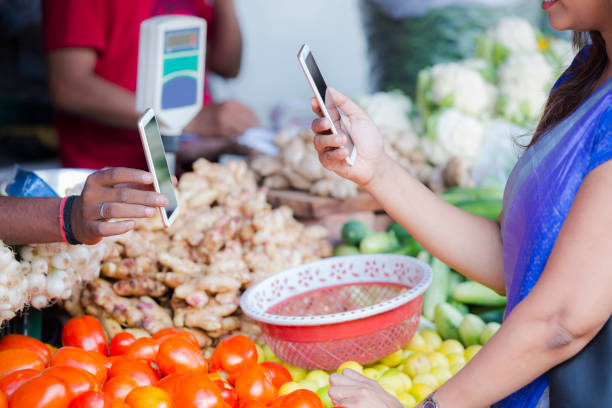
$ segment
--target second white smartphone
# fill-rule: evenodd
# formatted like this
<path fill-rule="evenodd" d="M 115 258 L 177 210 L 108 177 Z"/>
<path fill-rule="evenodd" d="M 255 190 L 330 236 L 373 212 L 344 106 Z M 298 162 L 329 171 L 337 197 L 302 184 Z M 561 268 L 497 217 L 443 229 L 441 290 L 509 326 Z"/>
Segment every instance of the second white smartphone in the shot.
<path fill-rule="evenodd" d="M 330 113 L 331 110 L 335 110 L 340 118 L 342 118 L 342 113 L 336 109 L 335 105 L 327 93 L 327 86 L 311 51 L 308 45 L 303 44 L 298 54 L 298 59 L 304 73 L 324 116 L 330 120 L 331 124 L 331 130 L 332 134 L 339 134 Z M 347 156 L 346 161 L 349 165 L 353 165 L 356 157 L 357 151 L 351 138 L 347 132 L 348 140 L 344 147 L 349 151 L 349 156 Z"/>
<path fill-rule="evenodd" d="M 167 228 L 172 224 L 179 214 L 179 208 L 164 148 L 155 114 L 152 109 L 147 109 L 138 122 L 138 127 L 149 170 L 154 177 L 154 190 L 166 196 L 169 202 L 168 206 L 160 209 L 163 225 Z"/>

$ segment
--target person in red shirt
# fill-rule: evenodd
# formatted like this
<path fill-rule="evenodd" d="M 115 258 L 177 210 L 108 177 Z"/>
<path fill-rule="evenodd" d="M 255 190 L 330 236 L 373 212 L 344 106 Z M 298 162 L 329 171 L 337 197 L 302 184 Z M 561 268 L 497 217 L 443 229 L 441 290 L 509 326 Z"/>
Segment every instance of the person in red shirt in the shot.
<path fill-rule="evenodd" d="M 136 126 L 139 114 L 135 109 L 135 99 L 140 23 L 153 16 L 173 14 L 192 15 L 207 19 L 208 26 L 207 68 L 224 77 L 237 77 L 240 68 L 242 48 L 242 40 L 233 0 L 214 0 L 214 6 L 203 0 L 43 0 L 43 13 L 46 50 L 48 54 L 49 84 L 53 103 L 57 111 L 55 119 L 60 141 L 61 166 L 96 169 L 114 166 L 146 168 L 146 163 Z M 236 102 L 213 103 L 209 91 L 205 88 L 203 108 L 184 131 L 202 136 L 214 145 L 226 144 L 227 140 L 242 133 L 248 128 L 259 124 L 252 110 Z"/>

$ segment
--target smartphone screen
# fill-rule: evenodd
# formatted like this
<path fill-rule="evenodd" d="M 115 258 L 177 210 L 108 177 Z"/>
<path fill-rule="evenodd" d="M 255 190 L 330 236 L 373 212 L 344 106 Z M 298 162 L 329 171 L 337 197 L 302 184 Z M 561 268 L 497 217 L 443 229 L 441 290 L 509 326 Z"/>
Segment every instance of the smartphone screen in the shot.
<path fill-rule="evenodd" d="M 151 120 L 144 125 L 144 131 L 151 157 L 154 169 L 154 176 L 156 177 L 159 188 L 159 192 L 167 197 L 169 201 L 168 206 L 162 209 L 166 214 L 167 218 L 170 219 L 172 215 L 176 210 L 178 205 L 172 181 L 171 175 L 166 158 L 164 149 L 157 121 L 154 115 Z"/>

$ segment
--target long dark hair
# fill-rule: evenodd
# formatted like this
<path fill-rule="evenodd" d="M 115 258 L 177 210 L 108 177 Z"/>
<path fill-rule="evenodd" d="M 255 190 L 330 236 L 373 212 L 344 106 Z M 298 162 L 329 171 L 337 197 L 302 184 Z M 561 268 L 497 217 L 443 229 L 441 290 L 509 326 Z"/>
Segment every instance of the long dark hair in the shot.
<path fill-rule="evenodd" d="M 606 50 L 605 40 L 599 30 L 589 32 L 575 32 L 573 39 L 574 48 L 581 49 L 592 42 L 592 48 L 587 56 L 579 55 L 583 60 L 573 66 L 568 73 L 569 77 L 567 81 L 553 90 L 547 102 L 543 116 L 530 143 L 527 147 L 531 147 L 545 132 L 566 118 L 591 94 L 606 68 L 609 60 Z"/>

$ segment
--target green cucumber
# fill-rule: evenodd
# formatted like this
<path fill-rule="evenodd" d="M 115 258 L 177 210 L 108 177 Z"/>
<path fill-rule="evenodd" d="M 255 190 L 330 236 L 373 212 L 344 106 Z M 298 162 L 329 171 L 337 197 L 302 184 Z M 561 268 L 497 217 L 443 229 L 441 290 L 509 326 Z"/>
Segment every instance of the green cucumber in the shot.
<path fill-rule="evenodd" d="M 489 323 L 493 322 L 501 324 L 503 320 L 505 312 L 505 308 L 501 308 L 499 309 L 492 310 L 479 314 L 479 315 L 485 323 Z"/>
<path fill-rule="evenodd" d="M 479 316 L 472 314 L 468 314 L 464 316 L 462 321 L 459 327 L 459 333 L 461 340 L 465 347 L 480 344 L 480 340 L 481 334 L 484 329 L 486 324 Z"/>
<path fill-rule="evenodd" d="M 369 227 L 364 224 L 363 222 L 355 220 L 351 220 L 344 224 L 342 228 L 341 235 L 343 240 L 346 244 L 351 245 L 358 246 L 363 239 L 367 236 L 372 233 Z"/>
<path fill-rule="evenodd" d="M 393 233 L 381 232 L 376 232 L 366 236 L 366 237 L 361 240 L 360 245 L 360 249 L 361 253 L 367 254 L 380 253 L 387 253 L 398 248 L 399 247 L 399 243 L 397 239 Z"/>
<path fill-rule="evenodd" d="M 436 306 L 434 320 L 437 330 L 441 337 L 446 340 L 451 339 L 459 340 L 459 328 L 463 319 L 463 315 L 455 308 L 447 303 L 441 303 Z"/>
<path fill-rule="evenodd" d="M 393 221 L 390 225 L 387 230 L 389 232 L 393 232 L 399 241 L 399 242 L 403 244 L 407 244 L 411 242 L 413 238 L 412 237 L 398 222 L 394 221 Z"/>
<path fill-rule="evenodd" d="M 425 263 L 429 264 L 432 257 L 426 250 L 421 250 L 416 256 L 416 258 Z"/>
<path fill-rule="evenodd" d="M 486 218 L 496 221 L 498 220 L 502 210 L 503 206 L 503 201 L 499 199 L 479 199 L 475 200 L 462 201 L 454 204 L 459 208 L 470 213 Z"/>
<path fill-rule="evenodd" d="M 454 300 L 470 305 L 489 306 L 498 307 L 505 306 L 507 302 L 506 297 L 500 295 L 483 285 L 473 281 L 466 281 L 456 286 L 452 295 Z"/>
<path fill-rule="evenodd" d="M 463 303 L 457 301 L 453 299 L 451 299 L 446 302 L 448 303 L 454 307 L 460 312 L 464 315 L 468 314 L 469 312 L 470 311 L 468 306 Z"/>
<path fill-rule="evenodd" d="M 450 271 L 450 268 L 441 261 L 434 257 L 431 264 L 433 277 L 431 286 L 427 289 L 423 296 L 422 306 L 423 310 L 423 314 L 427 319 L 432 320 L 434 319 L 435 309 L 438 304 L 446 301 L 447 299 Z"/>
<path fill-rule="evenodd" d="M 486 324 L 486 325 L 481 334 L 480 341 L 482 345 L 486 344 L 490 339 L 501 327 L 502 326 L 498 323 L 493 322 Z"/>
<path fill-rule="evenodd" d="M 455 205 L 463 201 L 480 200 L 501 200 L 503 197 L 503 189 L 485 187 L 479 188 L 454 187 L 444 192 L 440 197 L 449 203 Z"/>
<path fill-rule="evenodd" d="M 342 244 L 344 245 L 340 245 L 334 249 L 334 256 L 340 256 L 353 255 L 360 254 L 360 252 L 358 248 L 354 246 L 348 245 Z"/>
<path fill-rule="evenodd" d="M 458 273 L 454 271 L 451 271 L 449 278 L 449 287 L 448 298 L 452 297 L 452 293 L 456 287 L 457 286 L 461 283 L 465 281 L 465 277 Z"/>

